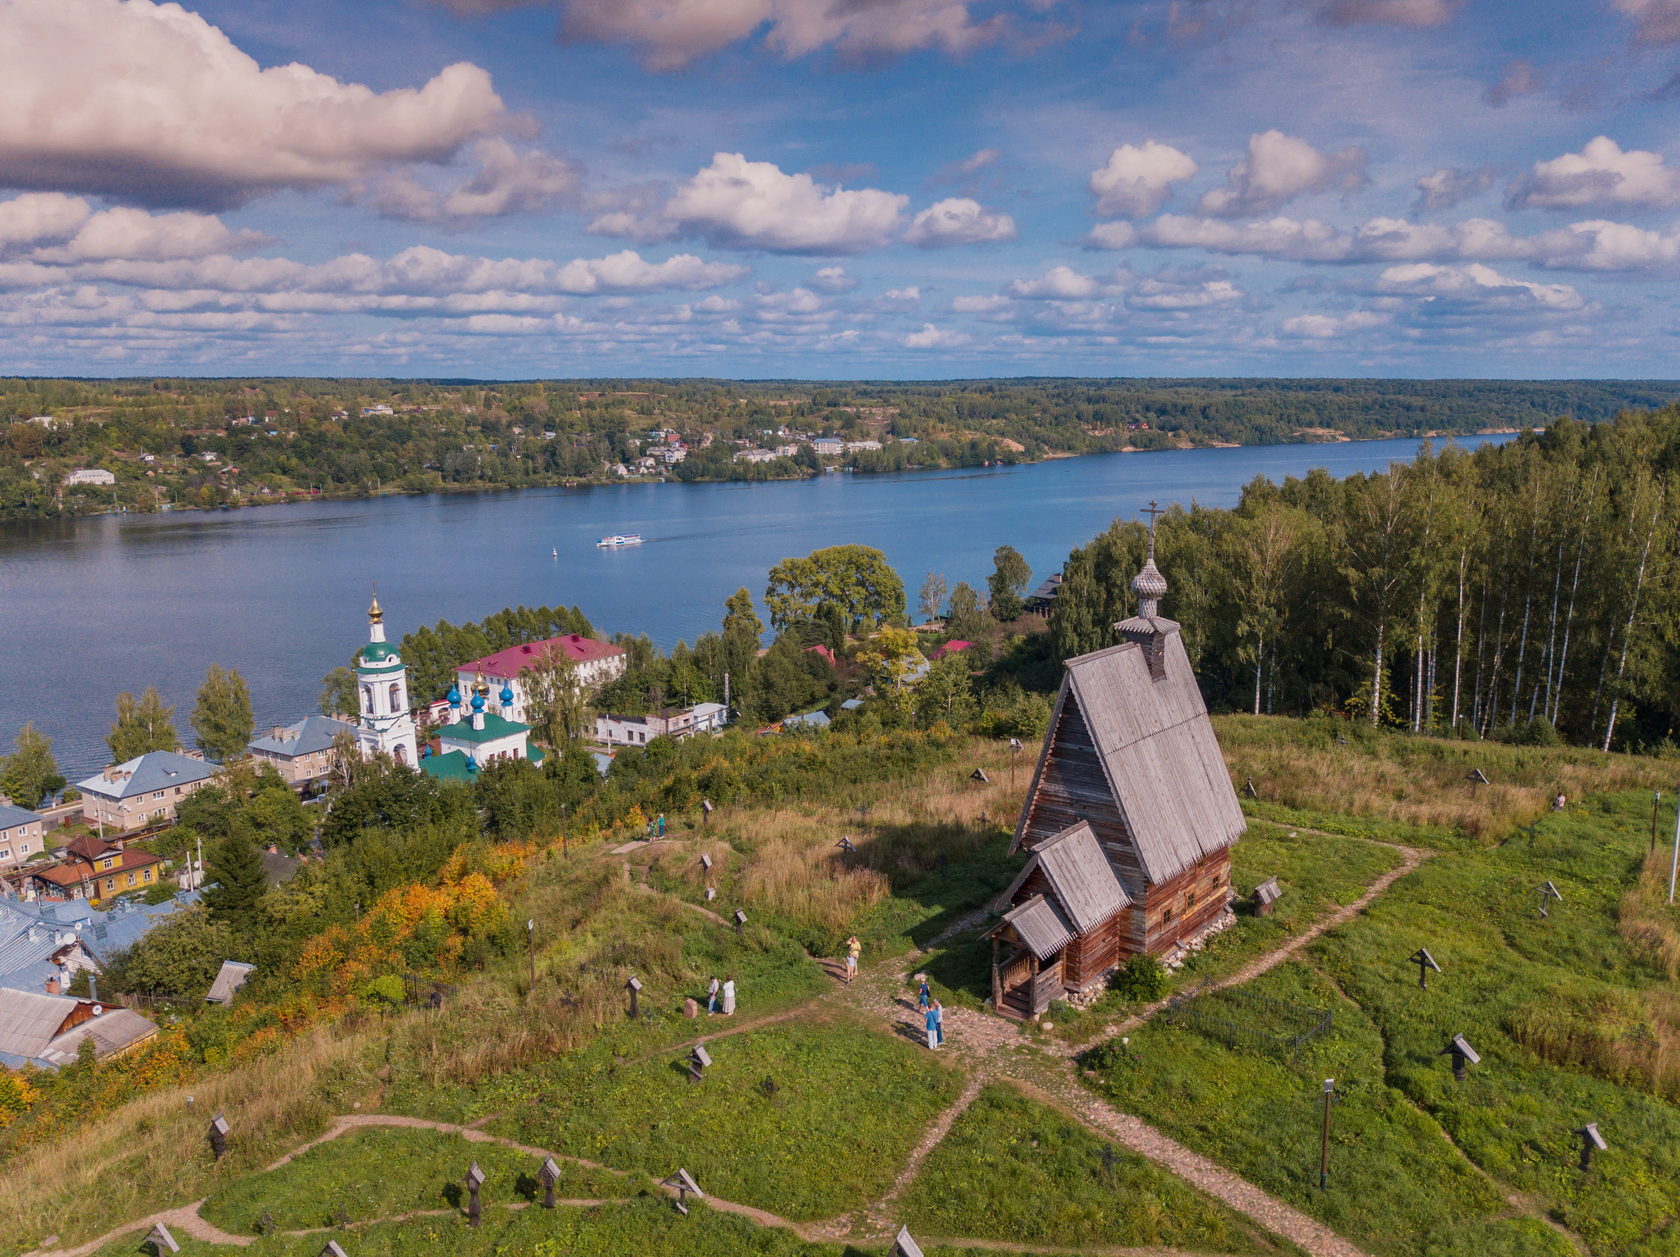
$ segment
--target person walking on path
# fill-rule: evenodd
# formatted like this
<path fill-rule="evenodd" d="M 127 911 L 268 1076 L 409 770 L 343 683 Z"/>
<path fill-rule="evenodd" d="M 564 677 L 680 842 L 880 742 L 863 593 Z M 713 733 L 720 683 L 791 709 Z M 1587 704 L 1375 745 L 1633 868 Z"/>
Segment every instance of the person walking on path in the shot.
<path fill-rule="evenodd" d="M 859 957 L 861 952 L 861 943 L 855 935 L 848 938 L 846 943 L 847 953 L 845 964 L 845 981 L 848 986 L 857 978 Z"/>
<path fill-rule="evenodd" d="M 663 839 L 666 833 L 666 816 L 661 812 L 657 817 L 657 834 L 658 838 Z"/>
<path fill-rule="evenodd" d="M 931 992 L 926 974 L 916 974 L 919 984 L 917 1003 L 918 1010 L 925 1014 L 932 1001 Z"/>
<path fill-rule="evenodd" d="M 733 1016 L 736 1008 L 736 988 L 734 975 L 730 974 L 722 985 L 723 1011 L 724 1016 Z"/>
<path fill-rule="evenodd" d="M 942 1006 L 936 998 L 926 1010 L 925 1018 L 927 1041 L 930 1050 L 938 1050 L 942 1045 L 943 1038 L 942 1029 Z"/>
<path fill-rule="evenodd" d="M 713 975 L 710 979 L 707 990 L 707 1015 L 714 1015 L 717 1009 L 722 984 L 717 976 Z"/>

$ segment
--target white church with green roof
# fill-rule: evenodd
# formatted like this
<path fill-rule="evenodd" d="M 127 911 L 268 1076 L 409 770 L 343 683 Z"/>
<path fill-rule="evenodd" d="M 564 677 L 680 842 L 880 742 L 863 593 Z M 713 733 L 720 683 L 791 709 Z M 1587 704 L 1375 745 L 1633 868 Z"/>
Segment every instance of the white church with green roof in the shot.
<path fill-rule="evenodd" d="M 375 595 L 369 610 L 370 640 L 357 657 L 356 675 L 359 708 L 356 736 L 363 755 L 387 754 L 397 762 L 443 780 L 471 780 L 485 766 L 498 759 L 524 759 L 540 765 L 545 752 L 529 743 L 529 726 L 510 719 L 515 696 L 506 681 L 499 697 L 502 712 L 489 710 L 488 687 L 481 675 L 474 684 L 468 712 L 463 715 L 460 688 L 452 687 L 448 695 L 452 720 L 434 733 L 436 746 L 422 756 L 409 699 L 407 669 L 397 649 L 386 641 L 383 611 Z"/>

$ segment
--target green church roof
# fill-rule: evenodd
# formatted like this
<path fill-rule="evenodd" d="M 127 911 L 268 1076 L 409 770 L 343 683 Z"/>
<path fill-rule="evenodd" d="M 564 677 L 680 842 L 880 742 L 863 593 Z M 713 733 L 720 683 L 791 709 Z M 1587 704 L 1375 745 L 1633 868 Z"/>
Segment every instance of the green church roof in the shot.
<path fill-rule="evenodd" d="M 436 736 L 441 739 L 465 742 L 481 743 L 529 732 L 529 726 L 509 720 L 492 712 L 485 712 L 483 729 L 474 729 L 469 718 L 464 718 L 438 730 Z"/>
<path fill-rule="evenodd" d="M 363 663 L 383 663 L 398 658 L 398 651 L 391 644 L 384 642 L 371 642 L 362 649 L 359 657 Z"/>

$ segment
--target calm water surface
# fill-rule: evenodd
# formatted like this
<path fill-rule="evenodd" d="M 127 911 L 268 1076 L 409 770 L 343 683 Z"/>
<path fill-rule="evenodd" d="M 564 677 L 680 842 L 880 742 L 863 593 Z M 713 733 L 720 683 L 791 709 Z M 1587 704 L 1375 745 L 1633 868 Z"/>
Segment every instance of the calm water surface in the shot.
<path fill-rule="evenodd" d="M 1102 455 L 1016 467 L 760 484 L 653 484 L 332 502 L 221 512 L 180 512 L 0 526 L 0 749 L 9 750 L 18 725 L 30 719 L 53 738 L 62 769 L 74 779 L 102 766 L 115 693 L 155 684 L 177 708 L 177 728 L 185 735 L 194 694 L 210 662 L 238 668 L 251 686 L 259 729 L 315 711 L 320 677 L 364 642 L 369 585 L 377 581 L 393 638 L 422 623 L 475 620 L 506 605 L 578 604 L 602 632 L 645 632 L 664 647 L 718 626 L 724 598 L 742 585 L 761 595 L 767 570 L 784 557 L 843 542 L 879 546 L 903 577 L 912 601 L 928 570 L 982 587 L 997 545 L 1016 545 L 1040 580 L 1118 514 L 1130 517 L 1148 500 L 1229 507 L 1252 477 L 1298 475 L 1320 465 L 1340 477 L 1412 457 L 1415 440 Z M 633 532 L 648 539 L 642 547 L 602 552 L 592 542 L 602 534 Z M 1510 438 L 1467 437 L 1467 447 Z"/>

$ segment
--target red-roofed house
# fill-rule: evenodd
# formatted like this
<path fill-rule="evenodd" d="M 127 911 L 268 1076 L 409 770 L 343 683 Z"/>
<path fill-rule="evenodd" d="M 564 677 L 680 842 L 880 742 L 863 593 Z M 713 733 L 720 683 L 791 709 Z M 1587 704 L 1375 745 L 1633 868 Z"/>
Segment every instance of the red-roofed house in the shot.
<path fill-rule="evenodd" d="M 816 644 L 804 648 L 806 653 L 812 653 L 818 655 L 832 668 L 838 667 L 835 655 L 832 649 L 825 644 Z"/>
<path fill-rule="evenodd" d="M 951 640 L 937 647 L 931 654 L 930 659 L 936 662 L 947 657 L 970 649 L 974 643 L 964 640 Z"/>
<path fill-rule="evenodd" d="M 514 695 L 510 712 L 499 703 L 500 685 L 491 684 L 491 697 L 499 712 L 515 722 L 525 722 L 525 702 L 521 674 L 552 659 L 570 660 L 577 683 L 586 688 L 595 689 L 622 675 L 627 665 L 625 651 L 621 647 L 574 634 L 569 634 L 540 641 L 516 645 L 458 666 L 456 670 L 456 687 L 463 697 L 470 695 L 475 679 L 481 675 L 488 681 L 505 683 Z"/>

